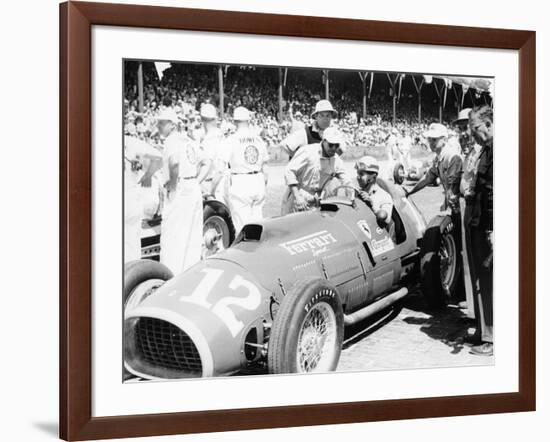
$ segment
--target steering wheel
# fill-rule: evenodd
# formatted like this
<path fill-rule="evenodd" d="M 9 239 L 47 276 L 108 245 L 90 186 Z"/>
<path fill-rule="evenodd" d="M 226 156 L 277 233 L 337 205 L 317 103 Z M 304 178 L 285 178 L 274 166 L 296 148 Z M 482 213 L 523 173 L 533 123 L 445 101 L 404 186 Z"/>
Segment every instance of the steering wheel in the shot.
<path fill-rule="evenodd" d="M 359 192 L 358 189 L 350 185 L 341 185 L 333 189 L 330 196 L 338 196 L 337 194 L 340 189 L 351 189 L 353 192 L 353 199 L 357 198 Z M 324 195 L 322 196 L 325 198 L 328 196 Z"/>

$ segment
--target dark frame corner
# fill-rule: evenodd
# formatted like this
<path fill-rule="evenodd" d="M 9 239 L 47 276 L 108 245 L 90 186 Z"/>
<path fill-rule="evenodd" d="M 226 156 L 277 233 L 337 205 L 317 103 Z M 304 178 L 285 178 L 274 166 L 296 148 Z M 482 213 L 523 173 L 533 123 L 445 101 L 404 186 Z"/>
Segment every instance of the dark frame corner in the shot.
<path fill-rule="evenodd" d="M 535 32 L 525 31 L 298 16 L 97 3 L 68 2 L 60 5 L 60 284 L 60 437 L 66 440 L 99 439 L 330 424 L 525 411 L 535 411 L 536 340 L 535 305 L 536 240 L 535 217 L 535 166 L 536 92 Z M 507 49 L 519 51 L 519 168 L 520 172 L 519 271 L 522 276 L 519 285 L 519 391 L 509 393 L 313 405 L 92 418 L 91 364 L 92 356 L 91 333 L 91 197 L 91 25 L 105 25 L 290 36 Z"/>

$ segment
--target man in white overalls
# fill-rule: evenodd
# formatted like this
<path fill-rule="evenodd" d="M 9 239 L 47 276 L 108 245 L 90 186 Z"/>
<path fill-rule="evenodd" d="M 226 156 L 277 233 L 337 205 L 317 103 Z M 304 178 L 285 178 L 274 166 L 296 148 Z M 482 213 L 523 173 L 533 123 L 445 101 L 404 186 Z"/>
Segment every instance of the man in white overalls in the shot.
<path fill-rule="evenodd" d="M 249 126 L 250 114 L 245 107 L 236 107 L 233 117 L 236 127 L 236 132 L 227 139 L 226 156 L 230 174 L 230 182 L 228 196 L 228 202 L 236 232 L 240 231 L 245 224 L 260 220 L 264 217 L 262 212 L 264 203 L 267 180 L 265 168 L 268 157 L 266 144 L 257 133 L 251 130 Z"/>
<path fill-rule="evenodd" d="M 176 275 L 182 272 L 197 262 L 201 259 L 203 240 L 203 204 L 200 184 L 204 179 L 210 167 L 210 160 L 206 159 L 198 145 L 186 135 L 178 132 L 176 128 L 178 121 L 176 113 L 171 109 L 165 109 L 158 118 L 158 126 L 159 132 L 164 141 L 163 164 L 163 176 L 167 193 L 166 200 L 162 215 L 160 261 L 164 264 Z"/>

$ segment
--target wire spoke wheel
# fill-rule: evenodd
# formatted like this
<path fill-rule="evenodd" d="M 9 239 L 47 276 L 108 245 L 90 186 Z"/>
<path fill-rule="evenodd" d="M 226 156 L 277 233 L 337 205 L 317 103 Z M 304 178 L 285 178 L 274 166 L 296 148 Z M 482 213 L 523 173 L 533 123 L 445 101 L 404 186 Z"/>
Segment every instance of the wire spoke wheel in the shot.
<path fill-rule="evenodd" d="M 216 215 L 208 218 L 203 225 L 203 259 L 229 247 L 230 236 L 229 229 L 226 222 L 222 217 Z"/>
<path fill-rule="evenodd" d="M 456 268 L 457 252 L 456 245 L 453 236 L 450 234 L 444 234 L 441 239 L 441 245 L 439 250 L 440 266 L 440 272 L 442 284 L 445 289 L 449 288 L 455 277 Z"/>
<path fill-rule="evenodd" d="M 336 345 L 337 333 L 337 325 L 335 313 L 331 306 L 325 302 L 321 302 L 314 305 L 303 320 L 298 339 L 296 356 L 298 372 L 328 371 L 333 359 Z"/>

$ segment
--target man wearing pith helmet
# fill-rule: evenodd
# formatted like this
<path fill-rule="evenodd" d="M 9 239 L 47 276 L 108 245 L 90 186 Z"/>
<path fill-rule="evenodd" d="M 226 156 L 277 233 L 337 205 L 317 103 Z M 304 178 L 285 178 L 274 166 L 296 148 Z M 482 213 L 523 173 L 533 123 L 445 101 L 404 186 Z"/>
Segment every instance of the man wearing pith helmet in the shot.
<path fill-rule="evenodd" d="M 393 203 L 391 195 L 379 186 L 376 182 L 380 168 L 378 162 L 374 157 L 368 156 L 364 156 L 356 162 L 355 167 L 357 174 L 357 180 L 359 187 L 358 197 L 370 207 L 371 207 L 377 218 L 379 224 L 385 225 L 390 224 L 393 207 Z"/>
<path fill-rule="evenodd" d="M 337 178 L 342 185 L 350 185 L 351 181 L 346 173 L 344 164 L 337 152 L 345 142 L 340 131 L 334 127 L 324 130 L 322 142 L 301 147 L 285 168 L 285 179 L 288 189 L 283 198 L 282 209 L 282 215 L 293 212 L 309 210 L 313 207 L 327 185 L 333 178 Z"/>
<path fill-rule="evenodd" d="M 302 129 L 293 132 L 284 139 L 279 146 L 281 148 L 292 158 L 299 148 L 310 144 L 319 143 L 322 141 L 325 129 L 329 128 L 333 118 L 336 118 L 338 114 L 331 104 L 329 100 L 321 100 L 316 103 L 314 111 L 311 116 L 314 121 L 311 125 L 307 125 Z"/>

